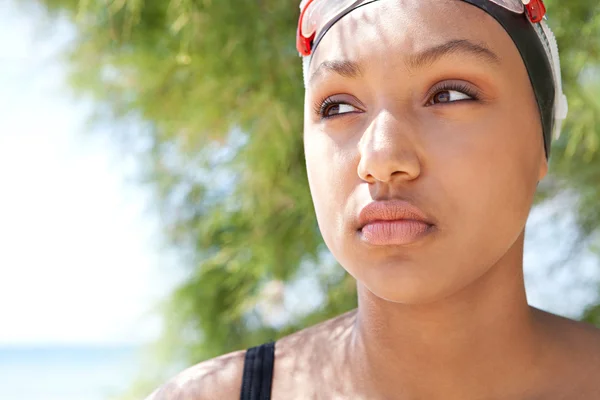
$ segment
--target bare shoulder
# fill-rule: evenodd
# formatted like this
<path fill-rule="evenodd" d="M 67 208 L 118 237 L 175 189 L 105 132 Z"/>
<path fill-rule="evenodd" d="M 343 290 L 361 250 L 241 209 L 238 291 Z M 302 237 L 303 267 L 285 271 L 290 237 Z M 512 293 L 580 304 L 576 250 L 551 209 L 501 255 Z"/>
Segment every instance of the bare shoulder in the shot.
<path fill-rule="evenodd" d="M 553 331 L 557 340 L 566 345 L 575 353 L 579 351 L 585 352 L 590 358 L 590 360 L 594 360 L 600 363 L 600 329 L 591 324 L 574 320 L 548 313 L 542 312 L 545 315 L 542 317 L 548 321 L 548 325 Z"/>
<path fill-rule="evenodd" d="M 600 329 L 590 324 L 569 319 L 543 312 L 542 317 L 552 338 L 551 342 L 557 351 L 556 365 L 558 365 L 555 382 L 561 386 L 555 390 L 561 392 L 565 390 L 564 398 L 591 399 L 600 399 Z"/>
<path fill-rule="evenodd" d="M 305 352 L 302 350 L 313 350 L 308 353 L 316 352 L 320 354 L 327 353 L 329 348 L 333 345 L 337 343 L 343 342 L 342 339 L 349 334 L 356 320 L 356 310 L 354 310 L 338 316 L 297 332 L 284 338 L 277 342 L 277 355 L 285 355 L 290 352 L 295 357 Z"/>
<path fill-rule="evenodd" d="M 348 363 L 345 344 L 349 342 L 348 338 L 352 331 L 351 328 L 355 322 L 356 316 L 355 312 L 350 312 L 297 332 L 278 341 L 275 350 L 276 364 L 272 390 L 273 398 L 289 398 L 299 399 L 322 398 L 322 392 L 326 387 L 328 392 L 343 393 L 348 382 L 343 367 Z M 330 398 L 349 398 L 341 394 Z"/>
<path fill-rule="evenodd" d="M 354 313 L 351 312 L 290 335 L 277 341 L 275 352 L 276 363 L 274 373 L 274 393 L 287 393 L 291 390 L 298 390 L 298 382 L 310 382 L 313 377 L 315 365 L 323 365 L 323 361 L 330 358 L 336 342 L 348 333 L 348 327 L 354 322 Z M 187 369 L 154 391 L 146 400 L 218 400 L 239 399 L 241 390 L 245 355 L 247 351 L 239 351 L 206 361 Z M 300 395 L 296 398 L 306 398 L 306 396 Z"/>
<path fill-rule="evenodd" d="M 239 399 L 242 380 L 245 351 L 238 351 L 203 362 L 187 369 L 176 376 L 153 392 L 146 400 L 217 400 Z"/>

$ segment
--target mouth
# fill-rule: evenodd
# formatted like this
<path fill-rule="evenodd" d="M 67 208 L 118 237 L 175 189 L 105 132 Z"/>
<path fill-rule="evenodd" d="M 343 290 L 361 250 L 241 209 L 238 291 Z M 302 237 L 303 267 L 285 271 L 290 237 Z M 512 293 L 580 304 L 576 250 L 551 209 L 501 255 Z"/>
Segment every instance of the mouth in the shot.
<path fill-rule="evenodd" d="M 363 208 L 359 215 L 359 227 L 358 231 L 362 240 L 369 244 L 377 246 L 404 245 L 408 245 L 416 242 L 423 238 L 433 231 L 435 225 L 427 215 L 415 206 L 405 201 L 388 201 L 384 202 L 373 202 Z"/>

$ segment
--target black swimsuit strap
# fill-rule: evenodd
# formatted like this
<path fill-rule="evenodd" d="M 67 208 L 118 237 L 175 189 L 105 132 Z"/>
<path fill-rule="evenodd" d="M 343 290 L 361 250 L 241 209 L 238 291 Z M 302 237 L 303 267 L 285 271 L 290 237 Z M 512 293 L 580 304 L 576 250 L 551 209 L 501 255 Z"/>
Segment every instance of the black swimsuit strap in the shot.
<path fill-rule="evenodd" d="M 271 396 L 271 389 L 273 376 L 275 343 L 268 343 L 247 350 L 245 358 L 241 394 L 241 400 L 270 400 Z"/>

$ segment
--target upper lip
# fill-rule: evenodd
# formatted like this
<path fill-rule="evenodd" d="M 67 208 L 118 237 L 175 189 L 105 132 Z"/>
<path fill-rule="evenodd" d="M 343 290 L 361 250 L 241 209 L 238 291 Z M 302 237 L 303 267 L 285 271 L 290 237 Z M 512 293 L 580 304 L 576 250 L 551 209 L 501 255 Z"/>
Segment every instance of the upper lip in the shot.
<path fill-rule="evenodd" d="M 417 207 L 406 201 L 396 200 L 389 201 L 379 201 L 371 202 L 362 209 L 359 214 L 359 224 L 361 229 L 368 224 L 380 221 L 392 221 L 405 220 L 418 221 L 429 225 L 433 225 L 429 217 Z"/>

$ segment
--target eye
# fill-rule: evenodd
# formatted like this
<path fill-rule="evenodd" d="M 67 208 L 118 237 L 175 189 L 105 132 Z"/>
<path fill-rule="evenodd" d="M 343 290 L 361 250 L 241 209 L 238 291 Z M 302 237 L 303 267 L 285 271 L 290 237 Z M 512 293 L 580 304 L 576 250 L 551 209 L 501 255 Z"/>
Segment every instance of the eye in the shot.
<path fill-rule="evenodd" d="M 439 92 L 434 95 L 431 100 L 431 104 L 448 103 L 457 101 L 466 100 L 472 99 L 472 97 L 468 95 L 458 91 L 452 90 L 445 90 L 440 92 Z"/>
<path fill-rule="evenodd" d="M 315 104 L 315 113 L 322 119 L 326 119 L 335 117 L 347 114 L 357 113 L 362 111 L 361 109 L 341 99 L 337 99 L 330 97 L 323 100 L 322 102 Z"/>
<path fill-rule="evenodd" d="M 322 115 L 324 118 L 355 112 L 359 109 L 349 104 L 339 103 L 337 104 L 333 104 L 329 105 L 323 110 Z"/>
<path fill-rule="evenodd" d="M 462 84 L 450 82 L 451 83 L 446 83 L 432 90 L 434 94 L 429 99 L 427 105 L 431 106 L 433 105 L 473 100 L 477 100 L 477 94 L 475 90 L 465 84 Z"/>

